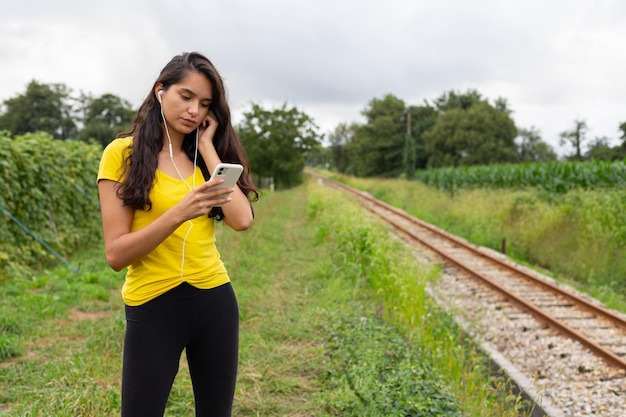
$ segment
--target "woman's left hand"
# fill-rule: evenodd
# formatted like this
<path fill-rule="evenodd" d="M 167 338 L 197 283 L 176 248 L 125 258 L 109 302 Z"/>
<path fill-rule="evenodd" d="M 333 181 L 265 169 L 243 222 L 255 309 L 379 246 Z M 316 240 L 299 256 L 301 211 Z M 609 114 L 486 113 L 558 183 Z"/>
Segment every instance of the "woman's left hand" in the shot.
<path fill-rule="evenodd" d="M 213 144 L 213 140 L 218 126 L 218 123 L 213 112 L 210 109 L 207 115 L 198 128 L 199 140 L 199 145 L 204 146 L 209 146 L 214 148 Z"/>

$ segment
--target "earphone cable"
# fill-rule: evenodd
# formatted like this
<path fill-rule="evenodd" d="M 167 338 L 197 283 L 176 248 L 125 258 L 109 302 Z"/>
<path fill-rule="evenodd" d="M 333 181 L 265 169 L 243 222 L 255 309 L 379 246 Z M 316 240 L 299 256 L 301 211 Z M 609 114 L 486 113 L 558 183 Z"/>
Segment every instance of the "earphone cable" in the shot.
<path fill-rule="evenodd" d="M 174 167 L 180 178 L 190 191 L 195 187 L 195 173 L 197 164 L 198 148 L 198 129 L 196 129 L 195 141 L 194 166 L 192 176 L 192 185 L 190 186 L 185 180 L 175 162 L 173 156 L 173 152 L 172 143 L 166 119 L 164 115 L 162 106 L 161 104 L 160 112 L 163 120 L 168 141 L 170 159 Z M 186 241 L 193 227 L 193 222 L 188 219 L 189 227 L 182 242 L 181 257 L 180 277 L 184 282 L 184 274 L 185 252 Z"/>
<path fill-rule="evenodd" d="M 189 227 L 187 231 L 183 241 L 181 253 L 182 253 L 181 258 L 181 263 L 180 276 L 184 281 L 184 269 L 185 253 L 186 241 L 193 227 L 193 222 L 189 219 Z M 194 157 L 194 173 L 192 179 L 192 185 L 195 189 L 195 169 L 197 160 L 198 148 L 198 132 L 196 129 L 196 147 Z M 182 180 L 182 175 L 181 178 Z"/>

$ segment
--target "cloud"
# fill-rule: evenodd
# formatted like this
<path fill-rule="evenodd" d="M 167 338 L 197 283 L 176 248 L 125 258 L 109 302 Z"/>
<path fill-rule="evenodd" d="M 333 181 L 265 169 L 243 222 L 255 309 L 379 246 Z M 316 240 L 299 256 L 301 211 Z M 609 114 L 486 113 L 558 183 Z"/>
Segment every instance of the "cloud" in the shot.
<path fill-rule="evenodd" d="M 506 97 L 518 127 L 536 127 L 547 141 L 558 148 L 558 133 L 570 128 L 576 118 L 586 119 L 592 135 L 616 138 L 618 125 L 626 120 L 626 55 L 621 44 L 626 37 L 626 4 L 617 0 L 587 1 L 440 0 L 436 2 L 412 0 L 274 0 L 152 1 L 114 0 L 98 3 L 68 0 L 55 2 L 34 0 L 16 3 L 0 17 L 0 74 L 6 82 L 0 85 L 0 101 L 23 91 L 27 82 L 33 78 L 43 82 L 62 82 L 74 89 L 99 94 L 109 91 L 138 105 L 147 94 L 161 68 L 175 54 L 196 49 L 210 57 L 224 77 L 236 118 L 251 101 L 277 107 L 286 102 L 308 113 L 325 132 L 340 122 L 362 121 L 360 114 L 370 100 L 390 93 L 410 104 L 420 104 L 451 90 L 475 89 L 491 100 Z"/>

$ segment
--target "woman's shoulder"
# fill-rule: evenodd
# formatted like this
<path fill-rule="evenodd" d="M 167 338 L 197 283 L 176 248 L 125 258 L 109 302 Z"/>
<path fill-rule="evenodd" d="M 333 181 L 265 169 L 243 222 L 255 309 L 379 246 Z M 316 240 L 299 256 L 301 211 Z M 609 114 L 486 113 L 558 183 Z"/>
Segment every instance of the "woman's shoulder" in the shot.
<path fill-rule="evenodd" d="M 116 138 L 107 145 L 104 149 L 103 154 L 102 154 L 104 158 L 122 158 L 130 152 L 132 152 L 133 142 L 133 137 L 128 137 Z"/>
<path fill-rule="evenodd" d="M 128 136 L 128 137 L 117 138 L 112 141 L 106 146 L 105 150 L 122 150 L 128 148 L 132 148 L 133 141 L 133 137 L 132 136 Z"/>
<path fill-rule="evenodd" d="M 124 161 L 127 156 L 127 152 L 132 151 L 132 137 L 116 138 L 106 146 L 102 154 L 99 166 L 98 175 L 98 180 L 103 179 L 112 179 L 120 182 L 123 177 L 123 171 Z"/>

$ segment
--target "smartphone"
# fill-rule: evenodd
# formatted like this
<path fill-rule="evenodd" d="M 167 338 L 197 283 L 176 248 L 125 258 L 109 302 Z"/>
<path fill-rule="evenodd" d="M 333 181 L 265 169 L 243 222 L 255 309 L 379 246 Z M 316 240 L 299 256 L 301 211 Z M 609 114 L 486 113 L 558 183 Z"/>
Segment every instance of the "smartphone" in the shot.
<path fill-rule="evenodd" d="M 211 176 L 211 179 L 216 178 L 220 178 L 224 179 L 224 182 L 218 185 L 211 187 L 210 190 L 220 189 L 227 188 L 233 188 L 236 184 L 239 178 L 243 171 L 243 166 L 239 164 L 221 163 L 216 166 L 216 167 Z M 216 207 L 220 207 L 217 204 Z"/>

